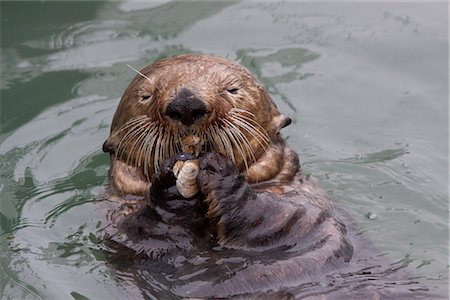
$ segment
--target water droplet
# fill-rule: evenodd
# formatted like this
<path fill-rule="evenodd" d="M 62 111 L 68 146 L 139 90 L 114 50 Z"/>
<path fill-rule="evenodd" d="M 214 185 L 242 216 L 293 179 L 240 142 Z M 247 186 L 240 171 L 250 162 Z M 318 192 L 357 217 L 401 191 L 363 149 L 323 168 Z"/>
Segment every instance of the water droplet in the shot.
<path fill-rule="evenodd" d="M 377 215 L 375 213 L 369 212 L 366 216 L 368 219 L 373 220 L 377 218 Z"/>

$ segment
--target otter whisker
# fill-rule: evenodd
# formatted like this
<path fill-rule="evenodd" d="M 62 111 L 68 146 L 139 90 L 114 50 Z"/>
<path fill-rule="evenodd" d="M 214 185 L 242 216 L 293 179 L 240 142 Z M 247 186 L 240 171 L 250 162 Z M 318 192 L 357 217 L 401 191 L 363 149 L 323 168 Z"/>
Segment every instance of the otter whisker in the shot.
<path fill-rule="evenodd" d="M 199 139 L 204 142 L 204 146 L 206 146 L 207 136 L 206 131 L 204 130 L 200 131 L 199 130 L 199 135 L 197 135 L 201 138 Z"/>
<path fill-rule="evenodd" d="M 258 124 L 254 122 L 253 123 L 240 117 L 240 116 L 234 115 L 230 116 L 230 117 L 237 126 L 241 127 L 246 131 L 252 136 L 254 136 L 264 144 L 260 144 L 265 148 L 269 146 L 270 146 L 270 138 L 266 131 Z"/>
<path fill-rule="evenodd" d="M 148 117 L 144 115 L 141 115 L 134 118 L 133 118 L 129 121 L 120 127 L 116 132 L 111 135 L 111 137 L 116 136 L 122 132 L 130 127 L 132 127 L 136 123 L 141 121 L 145 119 L 149 119 Z"/>
<path fill-rule="evenodd" d="M 126 128 L 127 126 L 137 122 L 138 121 L 140 121 L 144 119 L 148 119 L 150 118 L 146 115 L 139 115 L 137 116 L 132 118 L 124 124 L 123 124 L 121 128 Z M 120 132 L 120 129 L 119 130 Z"/>
<path fill-rule="evenodd" d="M 240 64 L 241 60 L 245 57 L 246 54 L 244 53 L 239 57 L 238 58 L 235 62 L 235 65 Z"/>
<path fill-rule="evenodd" d="M 232 69 L 237 67 L 241 67 L 240 64 L 241 61 L 245 56 L 247 54 L 243 53 L 242 55 L 238 57 L 234 62 L 233 60 L 231 65 L 226 68 L 228 69 Z"/>
<path fill-rule="evenodd" d="M 171 152 L 172 150 L 171 156 L 176 155 L 181 149 L 181 143 L 180 145 L 181 138 L 178 132 L 176 133 L 174 133 L 171 138 Z"/>
<path fill-rule="evenodd" d="M 138 74 L 149 81 L 150 82 L 152 82 L 151 79 L 144 74 L 133 67 L 130 65 L 128 64 L 126 65 Z"/>
<path fill-rule="evenodd" d="M 150 178 L 149 178 L 147 162 L 147 158 L 149 146 L 148 141 L 150 135 L 153 128 L 153 124 L 152 123 L 147 131 L 145 136 L 142 142 L 142 145 L 140 151 L 138 160 L 142 162 L 142 168 L 145 178 L 146 176 L 146 178 L 148 182 Z"/>
<path fill-rule="evenodd" d="M 147 127 L 145 131 L 140 139 L 140 141 L 138 149 L 136 150 L 137 156 L 137 161 L 139 162 L 137 166 L 138 167 L 143 168 L 145 172 L 145 159 L 144 154 L 146 150 L 147 140 L 153 126 L 153 123 L 150 123 L 145 126 Z"/>
<path fill-rule="evenodd" d="M 176 154 L 181 151 L 182 147 L 181 149 L 181 135 L 178 131 L 178 133 L 174 139 L 175 143 L 174 144 L 174 154 Z"/>
<path fill-rule="evenodd" d="M 128 130 L 121 139 L 118 146 L 116 158 L 120 158 L 126 160 L 127 165 L 131 163 L 137 168 L 143 169 L 144 174 L 148 181 L 150 176 L 149 167 L 157 169 L 159 163 L 161 163 L 163 157 L 159 153 L 161 152 L 160 148 L 162 148 L 154 143 L 161 142 L 159 139 L 161 135 L 161 129 L 154 122 L 149 122 L 150 118 L 146 116 L 138 116 L 128 122 L 121 127 L 120 131 Z M 149 160 L 152 156 L 153 153 L 156 161 L 153 161 L 152 165 L 149 165 Z"/>
<path fill-rule="evenodd" d="M 246 151 L 244 151 L 242 143 L 243 142 L 241 138 L 239 138 L 238 134 L 239 130 L 236 131 L 236 127 L 228 120 L 223 120 L 226 122 L 229 127 L 226 131 L 229 137 L 231 142 L 234 144 L 235 148 L 240 154 L 243 160 L 246 170 L 248 170 L 247 155 Z"/>
<path fill-rule="evenodd" d="M 176 148 L 175 142 L 175 138 L 176 138 L 174 134 L 171 133 L 169 137 L 168 148 L 169 146 L 169 157 L 171 157 L 175 155 L 176 153 L 175 146 Z"/>
<path fill-rule="evenodd" d="M 252 117 L 256 116 L 251 112 L 247 110 L 239 108 L 234 108 L 230 110 L 230 113 L 239 113 L 244 115 L 247 114 L 251 116 Z"/>
<path fill-rule="evenodd" d="M 141 130 L 141 125 L 146 123 L 147 121 L 148 120 L 144 119 L 131 126 L 131 127 L 127 132 L 121 139 L 118 145 L 117 150 L 117 157 L 121 157 L 123 153 L 122 152 L 124 151 L 135 134 Z"/>
<path fill-rule="evenodd" d="M 261 146 L 265 149 L 267 149 L 270 145 L 270 138 L 268 134 L 262 126 L 251 118 L 248 117 L 242 114 L 231 112 L 230 113 L 231 119 L 232 117 L 235 122 L 237 126 L 238 125 L 247 131 L 250 135 L 255 136 L 256 136 Z"/>
<path fill-rule="evenodd" d="M 169 146 L 168 147 L 168 142 L 169 136 L 172 134 L 164 132 L 163 128 L 160 128 L 160 139 L 159 150 L 158 165 L 161 165 L 164 161 L 170 157 L 168 154 L 168 150 Z"/>
<path fill-rule="evenodd" d="M 155 172 L 158 172 L 159 168 L 160 153 L 161 147 L 161 128 L 158 128 L 157 133 L 156 131 L 155 146 L 153 149 L 155 150 L 153 153 L 153 170 L 155 170 Z"/>
<path fill-rule="evenodd" d="M 256 158 L 254 154 L 254 151 L 252 147 L 250 142 L 247 137 L 238 127 L 238 125 L 234 124 L 231 120 L 229 121 L 228 122 L 230 127 L 232 127 L 232 130 L 236 135 L 240 142 L 243 146 L 245 150 L 245 158 L 251 158 L 253 162 L 256 162 Z"/>
<path fill-rule="evenodd" d="M 224 135 L 223 130 L 222 130 L 216 125 L 215 125 L 211 127 L 211 131 L 210 139 L 213 141 L 212 146 L 213 150 L 214 150 L 225 155 L 231 156 L 234 162 L 234 153 L 227 148 L 227 143 L 225 142 L 226 138 Z"/>
<path fill-rule="evenodd" d="M 148 119 L 144 118 L 139 118 L 141 119 L 131 122 L 131 121 L 125 124 L 120 130 L 121 131 L 128 129 L 128 130 L 125 134 L 121 139 L 121 143 L 123 143 L 129 136 L 131 134 L 141 126 L 141 125 L 146 123 Z"/>
<path fill-rule="evenodd" d="M 211 147 L 214 151 L 215 150 L 220 153 L 224 153 L 225 151 L 223 144 L 221 144 L 219 137 L 218 138 L 219 134 L 216 129 L 215 126 L 211 126 L 207 128 L 207 133 L 206 131 L 207 136 L 207 140 L 209 140 L 211 145 Z"/>
<path fill-rule="evenodd" d="M 151 145 L 148 142 L 151 136 L 151 132 L 153 131 L 153 127 L 148 133 L 145 139 L 145 151 L 143 152 L 144 158 L 144 165 L 143 163 L 144 174 L 148 181 L 150 181 L 149 170 L 149 165 L 148 167 L 150 153 L 151 149 Z"/>
<path fill-rule="evenodd" d="M 167 142 L 168 138 L 168 134 L 165 134 L 161 128 L 161 133 L 162 139 L 161 137 L 160 152 L 159 163 L 157 164 L 161 165 L 163 161 L 170 157 L 168 155 L 167 157 L 168 147 Z"/>
<path fill-rule="evenodd" d="M 235 160 L 235 155 L 233 149 L 232 144 L 227 133 L 227 131 L 222 128 L 220 128 L 216 125 L 214 128 L 216 132 L 216 136 L 220 142 L 222 150 L 221 153 L 232 158 L 233 162 L 237 162 Z"/>
<path fill-rule="evenodd" d="M 124 140 L 124 146 L 126 146 L 134 141 L 135 143 L 137 137 L 143 132 L 141 131 L 145 131 L 145 123 L 142 124 L 131 127 L 133 128 L 129 130 L 130 134 Z"/>
<path fill-rule="evenodd" d="M 145 138 L 146 135 L 150 125 L 149 124 L 145 124 L 142 129 L 140 134 L 136 137 L 135 141 L 129 152 L 129 154 L 135 156 L 132 154 L 136 153 L 134 164 L 135 167 L 138 168 L 141 166 L 141 161 L 139 157 L 139 153 L 141 149 L 144 142 Z M 138 146 L 137 148 L 135 147 Z"/>
<path fill-rule="evenodd" d="M 175 143 L 174 144 L 174 150 L 175 154 L 179 152 L 180 150 L 181 152 L 181 145 L 180 143 L 181 139 L 181 135 L 178 133 L 176 137 L 176 138 L 173 139 L 177 142 Z"/>
<path fill-rule="evenodd" d="M 155 124 L 154 123 L 146 139 L 146 147 L 144 163 L 145 168 L 144 171 L 149 180 L 149 169 L 153 169 L 153 165 L 149 165 L 152 163 L 151 162 L 150 160 L 153 152 L 155 139 L 156 139 L 156 135 L 158 128 L 159 127 Z"/>
<path fill-rule="evenodd" d="M 236 158 L 234 152 L 233 147 L 228 135 L 227 136 L 227 131 L 223 130 L 221 131 L 225 134 L 222 136 L 226 138 L 225 139 L 227 151 L 228 154 L 231 155 L 233 162 L 237 163 L 236 162 Z"/>
<path fill-rule="evenodd" d="M 142 158 L 145 147 L 146 141 L 146 139 L 149 133 L 151 126 L 152 128 L 152 123 L 150 123 L 145 125 L 145 130 L 137 139 L 137 141 L 139 141 L 138 147 L 136 150 L 136 160 L 135 167 L 138 168 L 144 167 Z M 131 154 L 134 151 L 130 151 Z"/>
<path fill-rule="evenodd" d="M 141 132 L 145 132 L 145 127 L 141 127 L 143 126 L 136 128 L 128 138 L 126 143 L 124 144 L 124 148 L 127 148 L 125 147 L 129 145 L 127 144 L 133 143 L 133 144 L 130 149 L 127 153 L 126 164 L 128 165 L 132 156 L 133 152 L 137 142 L 136 137 L 140 136 L 143 133 Z"/>
<path fill-rule="evenodd" d="M 229 121 L 228 119 L 228 122 L 238 136 L 242 141 L 243 145 L 245 146 L 247 151 L 250 156 L 252 156 L 253 161 L 256 161 L 256 158 L 254 156 L 254 151 L 248 138 L 240 128 L 239 123 L 240 122 L 235 122 L 236 120 L 232 117 L 231 116 Z"/>
<path fill-rule="evenodd" d="M 174 140 L 174 134 L 171 132 L 165 132 L 164 147 L 164 152 L 163 156 L 165 160 L 166 159 L 172 157 L 173 155 L 172 153 L 174 145 L 173 146 Z"/>
<path fill-rule="evenodd" d="M 167 140 L 168 136 L 167 134 L 163 134 L 162 136 L 161 143 L 161 161 L 160 163 L 166 159 L 167 145 Z"/>
<path fill-rule="evenodd" d="M 157 135 L 156 141 L 155 148 L 153 167 L 156 173 L 159 169 L 159 164 L 161 161 L 160 152 L 161 142 L 162 128 L 159 128 Z"/>
<path fill-rule="evenodd" d="M 157 126 L 155 126 L 150 139 L 148 142 L 149 147 L 148 162 L 147 166 L 153 170 L 154 172 L 155 170 L 155 165 L 154 161 L 155 159 L 155 155 L 156 143 L 158 139 L 158 133 L 159 127 Z M 153 159 L 153 160 L 150 159 L 154 158 Z"/>

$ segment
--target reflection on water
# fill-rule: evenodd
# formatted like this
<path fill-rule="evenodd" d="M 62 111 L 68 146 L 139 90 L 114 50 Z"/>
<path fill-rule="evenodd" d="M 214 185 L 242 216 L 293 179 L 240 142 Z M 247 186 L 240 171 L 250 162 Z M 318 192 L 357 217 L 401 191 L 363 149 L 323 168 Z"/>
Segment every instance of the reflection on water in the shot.
<path fill-rule="evenodd" d="M 291 287 L 284 292 L 304 296 L 330 293 L 338 299 L 341 292 L 351 290 L 357 296 L 368 281 L 391 297 L 393 281 L 383 280 L 386 274 L 398 274 L 397 286 L 414 289 L 417 296 L 428 297 L 422 286 L 447 296 L 448 268 L 448 37 L 446 4 L 325 4 L 242 2 L 124 2 L 118 3 L 96 2 L 1 2 L 0 160 L 1 298 L 114 298 L 172 297 L 188 284 L 195 284 L 199 279 L 229 272 L 228 268 L 242 268 L 247 258 L 243 256 L 228 257 L 223 265 L 208 264 L 208 257 L 200 255 L 188 262 L 181 257 L 169 263 L 180 272 L 175 275 L 166 263 L 146 263 L 115 260 L 101 250 L 94 235 L 99 225 L 94 205 L 105 181 L 109 161 L 99 148 L 107 136 L 112 116 L 123 90 L 134 75 L 126 63 L 140 69 L 157 58 L 185 52 L 211 53 L 238 60 L 252 71 L 269 89 L 282 112 L 292 117 L 295 122 L 283 132 L 301 156 L 305 170 L 319 179 L 340 208 L 350 215 L 357 247 L 357 258 L 381 262 L 369 270 L 356 268 L 345 273 L 330 273 L 326 278 L 314 279 Z M 366 218 L 368 213 L 377 214 L 375 219 Z"/>

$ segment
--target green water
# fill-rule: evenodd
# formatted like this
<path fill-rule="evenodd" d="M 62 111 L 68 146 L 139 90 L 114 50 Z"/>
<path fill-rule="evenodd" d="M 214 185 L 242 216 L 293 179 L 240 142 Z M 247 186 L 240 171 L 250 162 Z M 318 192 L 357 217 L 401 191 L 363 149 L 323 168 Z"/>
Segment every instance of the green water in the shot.
<path fill-rule="evenodd" d="M 143 298 L 151 289 L 165 290 L 155 282 L 149 282 L 148 292 L 134 282 L 132 273 L 112 271 L 94 239 L 99 217 L 94 212 L 95 200 L 105 182 L 109 161 L 100 148 L 108 134 L 113 113 L 124 89 L 135 74 L 126 65 L 142 68 L 158 58 L 185 52 L 209 53 L 240 60 L 268 87 L 282 112 L 292 117 L 294 124 L 284 130 L 284 135 L 301 156 L 304 169 L 319 179 L 336 203 L 352 217 L 360 234 L 371 240 L 375 252 L 394 262 L 402 262 L 408 271 L 444 297 L 448 297 L 449 248 L 448 89 L 448 7 L 446 3 L 313 4 L 292 2 L 89 2 L 1 2 L 0 6 L 1 17 L 0 196 L 0 276 L 0 294 L 2 299 L 38 298 L 55 299 L 106 299 Z"/>

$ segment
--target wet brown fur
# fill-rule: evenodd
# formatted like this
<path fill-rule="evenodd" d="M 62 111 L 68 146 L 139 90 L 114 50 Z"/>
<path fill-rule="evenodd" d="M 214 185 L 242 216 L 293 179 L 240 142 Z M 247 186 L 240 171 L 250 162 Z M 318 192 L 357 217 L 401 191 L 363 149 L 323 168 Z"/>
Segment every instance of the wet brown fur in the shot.
<path fill-rule="evenodd" d="M 284 162 L 284 143 L 279 134 L 280 130 L 289 119 L 280 114 L 264 88 L 245 68 L 238 64 L 222 58 L 207 56 L 182 55 L 159 61 L 145 68 L 141 72 L 145 77 L 138 75 L 134 78 L 124 93 L 113 119 L 110 138 L 105 142 L 104 149 L 113 154 L 112 161 L 126 161 L 125 157 L 116 157 L 116 152 L 121 140 L 128 132 L 127 127 L 123 131 L 123 126 L 131 119 L 141 116 L 149 116 L 148 122 L 158 123 L 164 130 L 165 135 L 186 130 L 178 123 L 174 122 L 163 115 L 164 110 L 176 92 L 183 88 L 189 88 L 202 98 L 210 112 L 205 120 L 199 124 L 194 124 L 196 132 L 205 132 L 207 126 L 221 121 L 234 107 L 255 114 L 251 117 L 256 120 L 271 141 L 270 145 L 259 137 L 243 131 L 249 143 L 253 157 L 247 158 L 249 166 L 247 171 L 242 153 L 233 146 L 233 151 L 236 164 L 240 171 L 246 171 L 247 182 L 252 183 L 273 179 L 278 173 L 290 174 L 291 180 L 297 171 L 296 158 L 292 157 L 294 161 L 290 166 L 281 167 Z M 146 188 L 140 184 L 137 188 L 135 182 L 123 183 L 130 177 L 124 176 L 123 166 L 113 164 L 111 175 L 113 184 L 117 191 L 123 194 L 145 194 Z M 142 168 L 145 162 L 136 162 L 139 155 L 135 155 L 127 162 L 130 169 L 126 172 L 132 174 L 140 174 L 144 177 L 151 178 L 155 166 L 149 166 L 149 174 L 144 175 L 142 170 L 133 170 L 133 165 L 140 164 Z M 129 143 L 128 148 L 121 152 L 129 153 L 135 151 L 137 147 L 135 143 Z M 233 95 L 226 91 L 232 88 L 239 88 L 239 94 Z M 150 95 L 150 100 L 143 101 L 142 97 Z M 152 156 L 148 162 L 154 161 Z M 247 114 L 243 118 L 250 118 Z M 133 176 L 130 181 L 137 178 Z"/>

